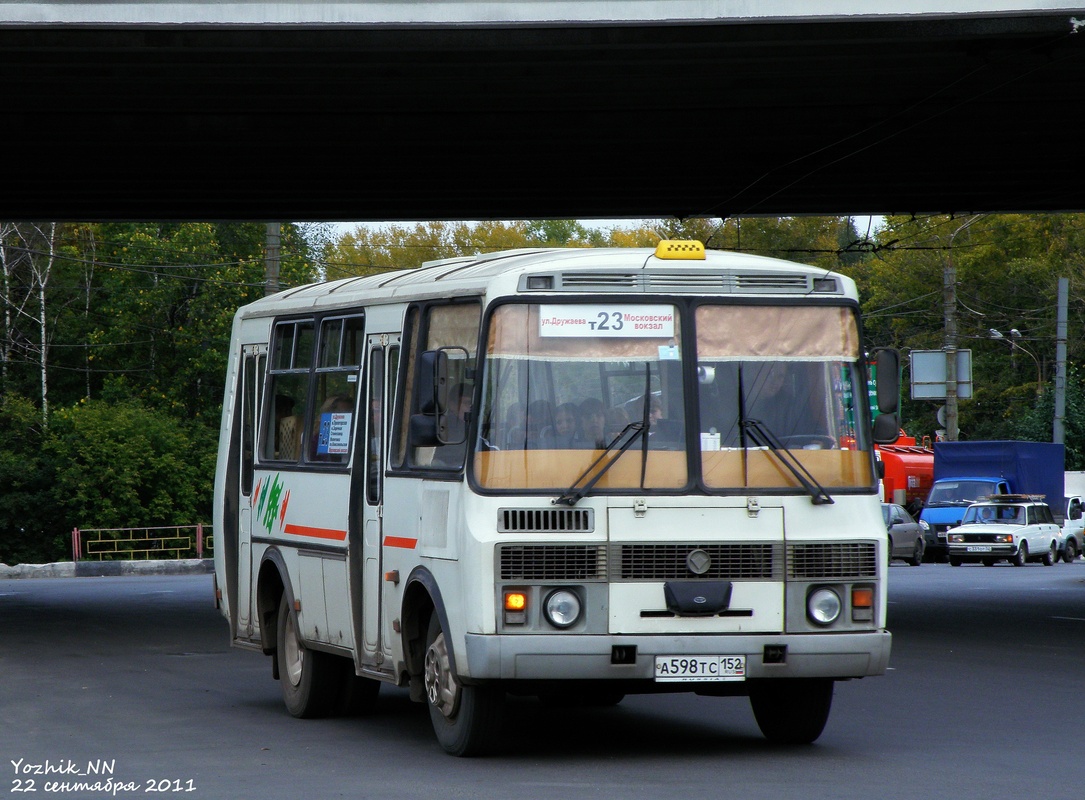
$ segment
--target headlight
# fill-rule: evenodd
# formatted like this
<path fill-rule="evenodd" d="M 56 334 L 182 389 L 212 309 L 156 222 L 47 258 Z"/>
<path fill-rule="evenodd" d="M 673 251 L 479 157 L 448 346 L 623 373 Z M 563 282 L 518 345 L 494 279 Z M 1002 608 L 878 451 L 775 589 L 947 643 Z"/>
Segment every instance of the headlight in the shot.
<path fill-rule="evenodd" d="M 821 588 L 814 591 L 808 596 L 807 611 L 809 619 L 816 624 L 823 626 L 828 626 L 837 620 L 841 612 L 842 606 L 840 597 L 834 590 L 827 588 Z"/>
<path fill-rule="evenodd" d="M 547 597 L 544 608 L 547 620 L 557 628 L 568 628 L 577 622 L 581 613 L 581 605 L 579 597 L 573 592 L 569 590 L 560 589 L 553 592 Z"/>
<path fill-rule="evenodd" d="M 926 532 L 930 532 L 930 524 L 926 521 L 921 519 L 918 523 L 922 529 Z"/>
<path fill-rule="evenodd" d="M 949 543 L 964 543 L 964 534 L 949 534 L 947 537 Z"/>
<path fill-rule="evenodd" d="M 1014 540 L 1013 534 L 997 534 L 995 537 L 995 542 L 1000 543 L 1007 543 L 1012 544 Z"/>

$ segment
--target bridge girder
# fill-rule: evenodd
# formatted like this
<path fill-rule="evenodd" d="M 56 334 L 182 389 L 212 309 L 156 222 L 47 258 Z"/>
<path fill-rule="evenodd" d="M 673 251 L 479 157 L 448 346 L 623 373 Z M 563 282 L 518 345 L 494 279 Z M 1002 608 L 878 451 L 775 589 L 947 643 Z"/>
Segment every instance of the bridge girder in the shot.
<path fill-rule="evenodd" d="M 1083 210 L 1080 106 L 1085 77 L 1085 42 L 1065 12 L 1021 15 L 663 24 L 373 27 L 369 26 L 44 26 L 0 27 L 5 162 L 0 185 L 0 219 L 214 219 L 375 220 L 561 218 Z"/>

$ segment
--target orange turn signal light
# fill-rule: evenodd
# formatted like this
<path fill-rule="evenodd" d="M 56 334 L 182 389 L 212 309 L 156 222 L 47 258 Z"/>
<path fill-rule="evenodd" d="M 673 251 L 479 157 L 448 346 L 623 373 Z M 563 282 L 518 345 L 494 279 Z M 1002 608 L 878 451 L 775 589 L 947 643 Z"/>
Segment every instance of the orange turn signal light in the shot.
<path fill-rule="evenodd" d="M 506 611 L 525 611 L 527 604 L 527 597 L 525 593 L 521 592 L 506 592 L 504 596 L 504 607 Z"/>
<path fill-rule="evenodd" d="M 869 587 L 853 587 L 852 592 L 852 608 L 869 608 L 873 606 L 874 597 L 873 596 L 873 588 Z"/>

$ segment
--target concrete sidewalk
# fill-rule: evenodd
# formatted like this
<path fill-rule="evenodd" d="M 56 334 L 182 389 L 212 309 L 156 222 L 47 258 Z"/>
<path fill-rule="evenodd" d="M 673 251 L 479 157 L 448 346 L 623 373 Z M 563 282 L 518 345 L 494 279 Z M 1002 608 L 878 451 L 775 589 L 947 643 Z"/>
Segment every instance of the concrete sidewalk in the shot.
<path fill-rule="evenodd" d="M 77 577 L 107 577 L 133 575 L 169 575 L 211 573 L 214 569 L 213 559 L 184 559 L 176 560 L 96 561 L 64 562 L 37 565 L 27 564 L 12 566 L 0 564 L 0 579 L 64 578 Z"/>

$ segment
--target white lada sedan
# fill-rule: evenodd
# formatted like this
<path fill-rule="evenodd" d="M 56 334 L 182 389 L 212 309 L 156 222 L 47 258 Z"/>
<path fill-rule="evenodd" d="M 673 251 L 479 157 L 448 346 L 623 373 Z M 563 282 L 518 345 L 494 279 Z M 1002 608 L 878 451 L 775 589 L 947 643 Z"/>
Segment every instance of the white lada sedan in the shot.
<path fill-rule="evenodd" d="M 950 565 L 958 566 L 966 562 L 978 562 L 989 566 L 1004 558 L 1016 566 L 1022 566 L 1032 560 L 1038 560 L 1048 567 L 1055 563 L 1060 543 L 1061 529 L 1056 523 L 1049 506 L 1034 496 L 1026 495 L 999 495 L 971 505 L 966 509 L 961 525 L 947 531 L 947 541 Z"/>

